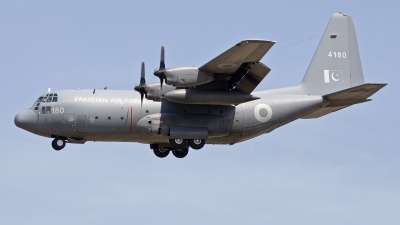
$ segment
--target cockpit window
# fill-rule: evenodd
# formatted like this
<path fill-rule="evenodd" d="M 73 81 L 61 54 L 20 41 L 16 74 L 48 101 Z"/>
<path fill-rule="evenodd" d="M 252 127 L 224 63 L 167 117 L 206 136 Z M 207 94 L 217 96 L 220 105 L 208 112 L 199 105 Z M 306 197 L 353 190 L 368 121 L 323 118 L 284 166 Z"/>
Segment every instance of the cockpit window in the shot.
<path fill-rule="evenodd" d="M 45 97 L 39 97 L 37 101 L 38 102 L 42 102 L 42 99 Z"/>
<path fill-rule="evenodd" d="M 56 93 L 49 93 L 51 94 L 46 94 L 46 96 L 42 96 L 38 98 L 36 102 L 38 103 L 43 102 L 58 102 L 58 94 Z"/>

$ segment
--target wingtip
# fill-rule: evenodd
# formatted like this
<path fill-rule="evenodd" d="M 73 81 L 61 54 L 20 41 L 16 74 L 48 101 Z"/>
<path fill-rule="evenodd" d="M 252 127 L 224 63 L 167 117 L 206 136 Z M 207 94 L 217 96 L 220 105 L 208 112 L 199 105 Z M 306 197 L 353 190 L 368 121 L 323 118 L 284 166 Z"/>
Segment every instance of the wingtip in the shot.
<path fill-rule="evenodd" d="M 262 39 L 252 38 L 254 39 L 247 39 L 240 41 L 243 42 L 252 42 L 254 43 L 259 42 L 263 42 L 276 43 L 277 41 L 268 40 Z"/>

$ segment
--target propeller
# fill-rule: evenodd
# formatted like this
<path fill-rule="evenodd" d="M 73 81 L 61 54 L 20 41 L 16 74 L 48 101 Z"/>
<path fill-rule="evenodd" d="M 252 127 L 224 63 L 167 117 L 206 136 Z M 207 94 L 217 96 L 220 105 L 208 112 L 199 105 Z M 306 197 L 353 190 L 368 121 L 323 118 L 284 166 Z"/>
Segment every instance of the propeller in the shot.
<path fill-rule="evenodd" d="M 160 81 L 161 90 L 162 90 L 163 80 L 167 79 L 166 78 L 165 71 L 165 59 L 164 50 L 164 46 L 162 46 L 161 49 L 160 65 L 159 69 L 154 72 L 154 75 L 158 77 L 159 77 Z"/>
<path fill-rule="evenodd" d="M 140 84 L 134 88 L 137 91 L 141 94 L 141 107 L 143 103 L 143 99 L 144 95 L 147 95 L 146 85 L 145 76 L 145 64 L 146 63 L 142 62 L 141 69 L 141 73 Z"/>

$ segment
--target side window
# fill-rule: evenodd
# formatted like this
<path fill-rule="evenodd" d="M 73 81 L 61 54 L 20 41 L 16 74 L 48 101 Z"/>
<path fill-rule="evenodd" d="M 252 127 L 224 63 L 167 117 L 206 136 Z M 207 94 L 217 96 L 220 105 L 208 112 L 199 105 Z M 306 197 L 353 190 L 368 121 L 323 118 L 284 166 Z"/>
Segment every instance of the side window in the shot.
<path fill-rule="evenodd" d="M 45 108 L 43 105 L 42 110 L 42 114 L 45 114 L 46 113 Z"/>
<path fill-rule="evenodd" d="M 58 101 L 58 97 L 53 97 L 52 103 L 53 102 L 57 102 Z"/>
<path fill-rule="evenodd" d="M 50 114 L 51 106 L 46 106 L 46 110 L 45 114 Z"/>

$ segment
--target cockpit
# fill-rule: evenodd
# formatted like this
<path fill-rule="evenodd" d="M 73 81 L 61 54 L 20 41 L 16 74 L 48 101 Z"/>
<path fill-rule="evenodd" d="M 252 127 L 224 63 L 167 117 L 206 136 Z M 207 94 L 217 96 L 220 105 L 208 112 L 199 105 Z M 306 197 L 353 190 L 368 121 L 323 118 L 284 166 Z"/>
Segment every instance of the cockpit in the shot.
<path fill-rule="evenodd" d="M 49 93 L 43 96 L 40 96 L 35 103 L 34 108 L 35 112 L 37 110 L 39 110 L 39 106 L 42 104 L 43 105 L 45 103 L 58 102 L 58 94 L 56 93 Z M 41 108 L 45 108 L 44 106 Z M 42 113 L 45 114 L 45 113 L 46 112 Z"/>

